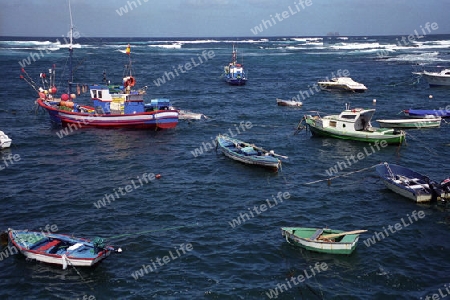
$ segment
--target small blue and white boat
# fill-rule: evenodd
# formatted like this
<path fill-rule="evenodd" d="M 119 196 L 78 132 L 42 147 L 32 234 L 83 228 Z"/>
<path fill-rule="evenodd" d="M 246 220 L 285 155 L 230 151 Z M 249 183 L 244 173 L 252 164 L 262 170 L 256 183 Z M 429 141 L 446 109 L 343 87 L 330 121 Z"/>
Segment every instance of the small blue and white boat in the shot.
<path fill-rule="evenodd" d="M 9 148 L 11 145 L 12 141 L 4 132 L 0 130 L 0 150 L 5 148 Z"/>
<path fill-rule="evenodd" d="M 246 143 L 236 139 L 223 135 L 219 135 L 216 137 L 217 147 L 221 149 L 224 155 L 232 159 L 246 164 L 259 166 L 275 170 L 276 172 L 281 166 L 281 162 L 276 156 L 287 158 L 286 156 L 279 155 L 273 152 L 273 150 L 269 151 L 263 149 L 252 144 Z"/>
<path fill-rule="evenodd" d="M 243 64 L 239 64 L 237 61 L 237 51 L 234 47 L 234 44 L 233 46 L 232 59 L 230 63 L 228 65 L 224 67 L 225 77 L 226 82 L 230 85 L 238 85 L 236 86 L 245 85 L 247 81 L 246 71 L 245 73 Z"/>
<path fill-rule="evenodd" d="M 443 109 L 441 110 L 429 110 L 409 109 L 403 111 L 405 115 L 414 118 L 435 118 L 439 117 L 444 118 L 449 118 L 450 116 L 450 110 Z"/>
<path fill-rule="evenodd" d="M 34 259 L 45 263 L 62 265 L 64 269 L 68 266 L 80 266 L 89 267 L 95 265 L 108 256 L 113 252 L 120 252 L 122 251 L 119 247 L 117 250 L 110 246 L 104 244 L 104 240 L 100 238 L 96 238 L 92 241 L 82 238 L 77 238 L 62 234 L 46 233 L 37 231 L 19 230 L 8 229 L 8 235 L 9 241 L 18 251 L 29 259 Z"/>
<path fill-rule="evenodd" d="M 449 180 L 444 180 L 443 182 L 439 183 L 432 181 L 426 176 L 419 173 L 411 169 L 401 166 L 385 162 L 376 166 L 376 170 L 386 186 L 388 188 L 394 192 L 414 201 L 418 203 L 435 201 L 439 199 L 447 199 L 449 195 L 447 191 L 448 187 L 445 182 Z"/>

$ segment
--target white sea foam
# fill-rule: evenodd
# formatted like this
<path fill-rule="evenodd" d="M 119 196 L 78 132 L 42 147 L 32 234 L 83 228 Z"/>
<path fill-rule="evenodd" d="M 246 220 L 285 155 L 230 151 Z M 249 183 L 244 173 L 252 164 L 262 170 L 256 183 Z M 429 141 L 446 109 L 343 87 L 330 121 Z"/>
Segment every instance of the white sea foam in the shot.
<path fill-rule="evenodd" d="M 150 47 L 156 48 L 173 49 L 180 49 L 182 48 L 182 44 L 180 43 L 175 43 L 171 44 L 157 44 L 147 45 Z"/>

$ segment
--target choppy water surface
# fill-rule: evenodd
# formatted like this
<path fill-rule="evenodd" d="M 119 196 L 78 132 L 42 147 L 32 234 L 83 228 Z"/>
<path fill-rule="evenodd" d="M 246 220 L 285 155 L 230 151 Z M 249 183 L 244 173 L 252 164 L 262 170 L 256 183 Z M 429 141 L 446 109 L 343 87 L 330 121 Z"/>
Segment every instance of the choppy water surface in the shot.
<path fill-rule="evenodd" d="M 53 39 L 1 38 L 0 58 L 3 69 L 0 111 L 0 128 L 13 139 L 12 148 L 0 152 L 1 172 L 0 230 L 8 228 L 42 230 L 47 225 L 56 225 L 59 232 L 92 238 L 100 236 L 123 248 L 125 252 L 110 257 L 93 269 L 67 269 L 24 260 L 23 256 L 4 256 L 0 264 L 0 294 L 3 299 L 180 299 L 268 299 L 278 293 L 278 299 L 418 299 L 435 294 L 448 294 L 446 287 L 449 283 L 449 210 L 444 206 L 415 204 L 387 190 L 371 167 L 384 161 L 408 166 L 437 180 L 448 177 L 449 132 L 447 123 L 438 129 L 409 130 L 406 145 L 372 150 L 368 144 L 329 139 L 315 138 L 304 132 L 294 135 L 296 124 L 308 111 L 319 111 L 323 114 L 338 113 L 349 103 L 354 107 L 376 107 L 375 118 L 397 118 L 402 110 L 410 108 L 440 108 L 449 105 L 449 88 L 432 88 L 412 75 L 414 69 L 448 66 L 450 61 L 450 36 L 426 36 L 413 47 L 398 46 L 395 37 L 366 37 L 343 39 L 271 38 L 267 39 L 166 39 L 79 39 L 74 52 L 76 60 L 75 81 L 88 84 L 101 82 L 104 70 L 113 83 L 120 81 L 127 57 L 124 51 L 127 43 L 131 44 L 131 56 L 139 86 L 148 85 L 147 100 L 164 97 L 180 108 L 205 114 L 209 119 L 189 122 L 181 120 L 176 129 L 163 131 L 140 131 L 83 129 L 59 139 L 60 128 L 52 128 L 47 114 L 35 108 L 36 93 L 18 78 L 24 60 L 31 59 L 25 70 L 35 81 L 56 62 L 58 81 L 63 84 L 68 49 Z M 368 229 L 351 256 L 335 256 L 310 252 L 291 246 L 281 237 L 280 226 L 328 227 L 345 230 Z M 212 141 L 217 134 L 231 132 L 240 138 L 287 156 L 279 174 L 233 162 L 215 151 Z M 345 70 L 357 81 L 369 87 L 365 94 L 337 94 L 314 91 L 314 82 Z M 233 42 L 248 71 L 249 83 L 242 87 L 229 87 L 220 78 L 225 64 L 230 60 Z M 300 108 L 277 107 L 275 98 L 287 99 L 303 95 L 304 106 Z M 192 62 L 192 70 L 171 74 L 178 65 Z M 339 164 L 342 168 L 328 185 L 328 171 Z M 347 158 L 365 152 L 365 158 L 344 166 Z M 115 200 L 100 209 L 95 207 L 108 195 Z M 162 177 L 145 183 L 141 178 L 152 173 Z M 88 94 L 78 97 L 77 102 L 89 104 Z M 253 209 L 271 202 L 264 211 Z M 158 78 L 165 78 L 167 82 L 157 85 Z M 306 276 L 303 282 L 295 281 L 301 275 Z M 135 182 L 131 192 L 123 191 Z M 423 211 L 422 219 L 412 216 Z M 401 230 L 391 230 L 399 222 Z M 207 60 L 201 53 L 211 53 Z"/>

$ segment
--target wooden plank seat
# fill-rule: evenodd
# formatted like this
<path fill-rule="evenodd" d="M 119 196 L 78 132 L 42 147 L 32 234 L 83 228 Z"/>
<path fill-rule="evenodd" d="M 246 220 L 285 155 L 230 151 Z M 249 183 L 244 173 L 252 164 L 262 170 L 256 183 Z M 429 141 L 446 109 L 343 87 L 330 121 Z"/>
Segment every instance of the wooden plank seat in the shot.
<path fill-rule="evenodd" d="M 36 249 L 34 250 L 39 251 L 46 251 L 55 246 L 59 244 L 61 242 L 58 240 L 53 240 L 48 243 L 47 243 Z"/>
<path fill-rule="evenodd" d="M 318 229 L 310 238 L 310 240 L 315 240 L 323 233 L 323 229 Z"/>
<path fill-rule="evenodd" d="M 407 186 L 412 189 L 416 189 L 427 188 L 428 190 L 429 186 L 428 184 L 416 184 L 418 185 L 413 185 Z"/>
<path fill-rule="evenodd" d="M 349 234 L 351 235 L 346 235 L 341 239 L 340 243 L 352 243 L 354 240 L 355 239 L 355 235 Z"/>

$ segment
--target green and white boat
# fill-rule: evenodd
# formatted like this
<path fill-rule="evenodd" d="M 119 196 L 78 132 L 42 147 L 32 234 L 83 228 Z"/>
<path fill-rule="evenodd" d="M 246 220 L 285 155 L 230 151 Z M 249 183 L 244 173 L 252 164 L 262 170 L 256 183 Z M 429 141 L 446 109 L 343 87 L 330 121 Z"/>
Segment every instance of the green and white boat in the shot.
<path fill-rule="evenodd" d="M 405 131 L 389 128 L 381 128 L 373 127 L 370 122 L 376 109 L 365 109 L 359 108 L 351 109 L 347 106 L 345 110 L 338 115 L 332 115 L 321 117 L 318 113 L 315 115 L 305 115 L 298 125 L 298 129 L 303 129 L 301 125 L 304 121 L 313 135 L 366 142 L 374 142 L 392 144 L 402 144 L 405 140 Z"/>
<path fill-rule="evenodd" d="M 284 236 L 287 242 L 311 251 L 333 254 L 351 254 L 355 249 L 359 238 L 359 234 L 368 231 L 366 230 L 358 230 L 345 232 L 340 230 L 336 230 L 325 228 L 288 227 L 282 227 L 282 236 Z"/>
<path fill-rule="evenodd" d="M 412 129 L 431 128 L 435 128 L 440 127 L 442 120 L 440 116 L 436 118 L 432 118 L 400 119 L 390 119 L 376 120 L 381 128 L 397 128 Z"/>

